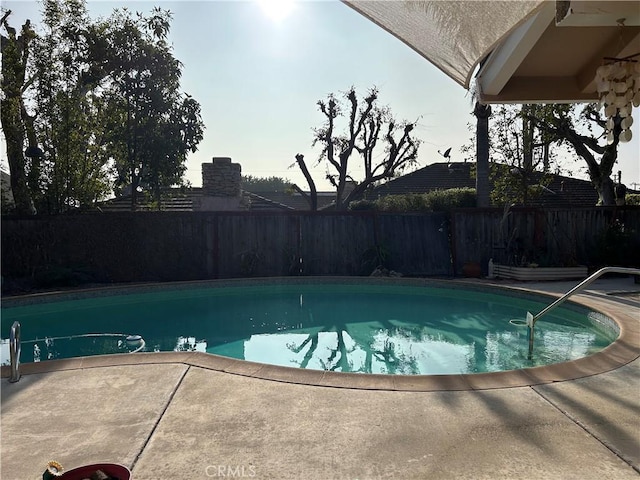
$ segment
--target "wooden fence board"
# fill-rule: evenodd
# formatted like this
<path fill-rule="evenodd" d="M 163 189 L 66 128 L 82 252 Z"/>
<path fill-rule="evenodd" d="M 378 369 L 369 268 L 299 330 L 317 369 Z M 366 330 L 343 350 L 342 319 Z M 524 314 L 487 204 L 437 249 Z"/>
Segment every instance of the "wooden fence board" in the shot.
<path fill-rule="evenodd" d="M 368 274 L 363 269 L 363 256 L 368 249 L 375 245 L 373 216 L 367 215 L 335 214 L 337 215 L 301 215 L 301 248 L 300 253 L 303 263 L 303 271 L 305 275 L 357 275 Z"/>
<path fill-rule="evenodd" d="M 217 217 L 217 250 L 218 273 L 219 277 L 279 276 L 290 274 L 291 255 L 297 250 L 298 227 L 294 217 L 290 216 L 267 215 L 253 216 L 236 216 L 226 215 Z"/>
<path fill-rule="evenodd" d="M 452 274 L 452 265 L 450 259 L 450 251 L 448 217 L 446 213 L 436 213 L 427 215 L 422 214 L 408 215 L 383 215 L 378 218 L 381 244 L 387 247 L 390 259 L 389 268 L 404 274 L 416 276 L 421 275 L 448 276 Z"/>
<path fill-rule="evenodd" d="M 602 208 L 555 210 L 516 209 L 511 211 L 501 211 L 496 209 L 476 210 L 457 210 L 452 213 L 452 232 L 456 274 L 460 275 L 465 262 L 479 262 L 485 270 L 490 257 L 496 264 L 515 265 L 534 263 L 540 265 L 579 265 L 596 266 L 604 262 L 624 264 L 636 264 L 640 259 L 640 210 L 634 207 L 614 208 Z M 617 258 L 610 250 L 616 248 L 624 249 Z M 620 225 L 618 232 L 615 225 Z"/>
<path fill-rule="evenodd" d="M 371 212 L 320 213 L 308 212 L 261 213 L 213 212 L 135 212 L 23 218 L 9 217 L 2 218 L 2 274 L 4 278 L 33 278 L 53 270 L 81 271 L 101 282 L 193 280 L 197 279 L 254 276 L 311 275 L 366 275 L 386 259 L 388 267 L 407 275 L 441 276 L 461 273 L 464 262 L 479 262 L 485 270 L 490 257 L 497 263 L 512 265 L 524 262 L 597 266 L 606 261 L 617 265 L 640 266 L 640 207 L 561 210 L 514 209 L 506 212 L 500 209 L 466 209 L 445 213 L 421 214 L 379 214 Z M 376 247 L 385 258 L 375 258 Z"/>

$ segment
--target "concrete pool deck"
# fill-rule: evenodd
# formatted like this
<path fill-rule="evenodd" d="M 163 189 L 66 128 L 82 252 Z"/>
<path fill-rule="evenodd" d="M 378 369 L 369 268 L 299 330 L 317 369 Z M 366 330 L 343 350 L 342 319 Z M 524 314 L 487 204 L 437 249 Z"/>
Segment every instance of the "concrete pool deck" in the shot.
<path fill-rule="evenodd" d="M 442 388 L 431 391 L 356 388 L 335 388 L 304 384 L 309 371 L 297 370 L 299 378 L 259 379 L 261 368 L 247 362 L 244 371 L 222 371 L 211 368 L 198 354 L 181 353 L 124 355 L 101 357 L 56 361 L 56 369 L 34 364 L 24 365 L 22 380 L 13 384 L 1 379 L 1 479 L 10 480 L 40 479 L 48 460 L 58 460 L 67 470 L 87 463 L 118 462 L 132 469 L 134 480 L 237 478 L 312 479 L 428 478 L 611 479 L 639 478 L 640 466 L 640 299 L 631 292 L 640 290 L 629 278 L 598 280 L 579 298 L 624 321 L 632 329 L 626 332 L 626 350 L 617 367 L 595 374 L 585 370 L 576 379 L 524 385 L 518 375 L 511 388 L 468 384 L 468 388 Z M 569 290 L 575 282 L 511 284 L 523 288 L 554 293 Z"/>

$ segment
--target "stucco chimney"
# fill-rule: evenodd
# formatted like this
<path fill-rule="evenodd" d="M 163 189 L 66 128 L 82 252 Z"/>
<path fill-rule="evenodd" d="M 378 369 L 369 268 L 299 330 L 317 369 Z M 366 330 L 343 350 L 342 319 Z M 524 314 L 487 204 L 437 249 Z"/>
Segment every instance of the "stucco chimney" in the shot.
<path fill-rule="evenodd" d="M 212 163 L 202 163 L 202 183 L 203 195 L 207 196 L 224 197 L 239 197 L 241 193 L 241 165 L 236 163 L 232 163 L 231 158 L 227 157 L 213 157 Z"/>

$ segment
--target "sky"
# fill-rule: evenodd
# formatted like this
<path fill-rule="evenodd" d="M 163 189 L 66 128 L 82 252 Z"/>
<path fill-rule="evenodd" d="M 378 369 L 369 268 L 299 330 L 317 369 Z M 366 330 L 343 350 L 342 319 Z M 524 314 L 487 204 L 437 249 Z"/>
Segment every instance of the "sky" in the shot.
<path fill-rule="evenodd" d="M 379 88 L 379 104 L 389 106 L 398 120 L 418 121 L 415 136 L 422 140 L 416 168 L 445 160 L 439 153 L 450 147 L 452 161 L 464 161 L 460 147 L 471 142 L 468 124 L 475 124 L 469 93 L 409 47 L 346 5 L 336 0 L 153 1 L 119 2 L 93 0 L 88 2 L 91 17 L 108 16 L 114 8 L 126 6 L 131 10 L 149 13 L 155 5 L 174 13 L 170 36 L 175 57 L 183 63 L 182 90 L 194 97 L 201 105 L 205 131 L 197 152 L 188 157 L 186 179 L 194 186 L 201 186 L 201 164 L 215 157 L 230 157 L 242 166 L 242 174 L 261 177 L 274 176 L 285 177 L 307 190 L 306 181 L 297 167 L 290 168 L 299 152 L 304 155 L 319 190 L 332 190 L 325 178 L 327 169 L 324 163 L 317 164 L 319 150 L 312 148 L 313 128 L 322 126 L 324 116 L 318 111 L 317 102 L 331 93 L 338 95 L 353 86 L 360 96 L 373 86 Z M 640 111 L 634 108 L 633 140 L 619 149 L 619 162 L 614 171 L 621 170 L 623 183 L 640 188 Z M 18 28 L 26 17 L 37 23 L 41 6 L 32 0 L 3 1 L 2 7 L 13 11 L 9 21 Z M 565 158 L 562 164 L 566 173 L 586 179 L 586 163 Z M 3 143 L 0 156 L 6 170 L 6 153 Z M 350 172 L 357 181 L 360 170 L 355 168 Z"/>

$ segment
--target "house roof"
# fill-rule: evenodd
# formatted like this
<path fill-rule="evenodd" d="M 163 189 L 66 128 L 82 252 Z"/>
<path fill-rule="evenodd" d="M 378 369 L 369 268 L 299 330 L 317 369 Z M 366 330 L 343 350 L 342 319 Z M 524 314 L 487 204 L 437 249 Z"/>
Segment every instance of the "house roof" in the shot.
<path fill-rule="evenodd" d="M 454 188 L 475 187 L 475 178 L 472 174 L 473 163 L 455 162 L 457 163 L 435 163 L 388 182 L 375 188 L 367 194 L 367 198 L 375 199 L 383 196 L 414 193 L 427 193 L 434 190 L 440 190 Z M 547 186 L 540 198 L 532 203 L 552 207 L 586 206 L 597 205 L 598 195 L 591 182 L 561 175 L 553 175 L 551 182 Z M 505 165 L 493 163 L 494 166 L 509 168 Z"/>
<path fill-rule="evenodd" d="M 449 162 L 432 164 L 387 182 L 375 188 L 368 196 L 371 198 L 377 198 L 381 196 L 415 193 L 425 193 L 435 190 L 455 188 L 475 187 L 475 179 L 470 174 L 472 163 L 450 163 Z"/>
<path fill-rule="evenodd" d="M 306 200 L 298 193 L 291 194 L 284 192 L 251 192 L 243 190 L 242 193 L 249 211 L 278 211 L 309 210 L 309 206 Z M 173 188 L 164 190 L 160 208 L 164 211 L 193 211 L 195 206 L 203 196 L 202 187 L 193 187 L 188 189 Z M 131 207 L 131 194 L 116 197 L 100 204 L 100 209 L 105 212 L 130 211 Z M 335 192 L 318 192 L 318 208 L 321 208 L 333 202 L 335 198 Z M 141 196 L 137 207 L 139 211 L 151 210 L 155 208 Z"/>
<path fill-rule="evenodd" d="M 171 195 L 163 195 L 162 202 L 162 210 L 169 211 L 193 211 L 194 197 L 202 193 L 190 191 L 181 192 L 179 188 L 171 189 Z M 98 209 L 104 212 L 108 212 L 131 211 L 131 194 L 125 194 L 105 201 L 98 204 Z M 147 211 L 154 210 L 154 206 L 141 195 L 137 199 L 137 209 L 141 211 Z"/>
<path fill-rule="evenodd" d="M 245 190 L 245 194 L 248 194 L 251 200 L 251 210 L 255 210 L 254 205 L 258 202 L 265 200 L 271 205 L 277 206 L 281 206 L 285 209 L 294 210 L 309 210 L 309 205 L 306 199 L 299 193 L 291 193 L 279 191 L 254 191 L 250 192 Z M 334 192 L 317 192 L 318 210 L 334 202 L 336 193 Z"/>

